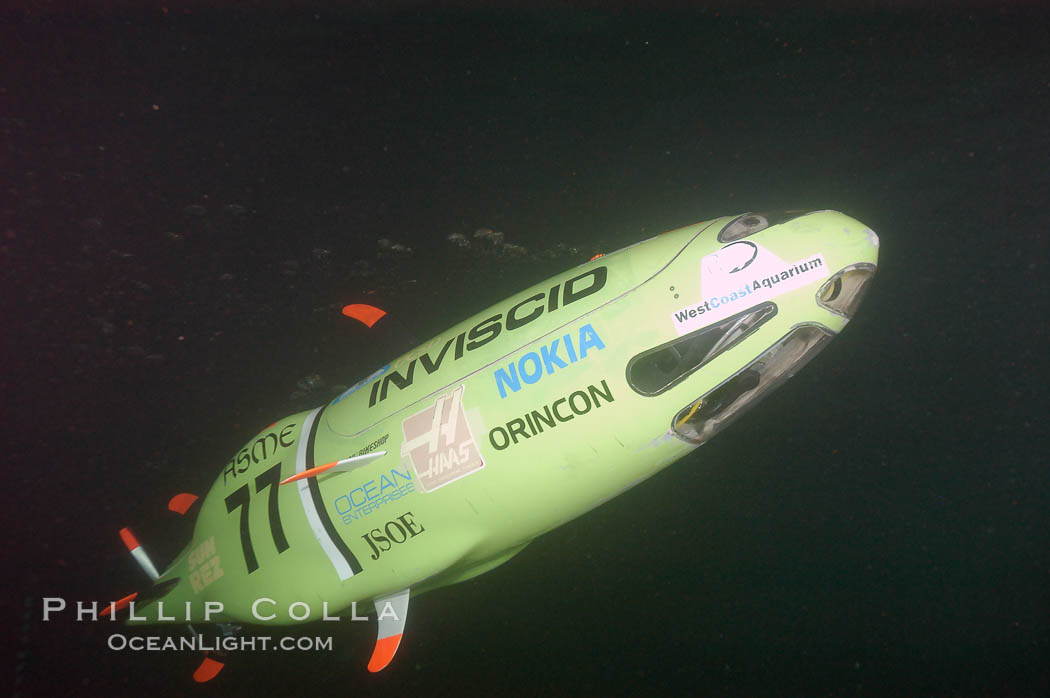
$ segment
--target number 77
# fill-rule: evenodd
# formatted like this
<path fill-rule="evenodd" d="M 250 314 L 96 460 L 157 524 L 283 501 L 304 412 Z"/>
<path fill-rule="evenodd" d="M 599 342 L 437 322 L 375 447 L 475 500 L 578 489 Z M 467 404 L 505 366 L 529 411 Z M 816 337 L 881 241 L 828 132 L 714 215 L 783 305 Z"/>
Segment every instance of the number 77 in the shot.
<path fill-rule="evenodd" d="M 255 477 L 255 493 L 259 493 L 265 488 L 269 488 L 268 499 L 268 515 L 271 534 L 278 553 L 282 553 L 289 548 L 281 520 L 278 504 L 278 484 L 280 479 L 281 462 Z M 250 491 L 247 483 L 225 498 L 228 513 L 233 513 L 237 508 L 241 508 L 240 518 L 240 536 L 245 562 L 249 575 L 259 567 L 251 539 L 249 527 L 249 515 Z"/>

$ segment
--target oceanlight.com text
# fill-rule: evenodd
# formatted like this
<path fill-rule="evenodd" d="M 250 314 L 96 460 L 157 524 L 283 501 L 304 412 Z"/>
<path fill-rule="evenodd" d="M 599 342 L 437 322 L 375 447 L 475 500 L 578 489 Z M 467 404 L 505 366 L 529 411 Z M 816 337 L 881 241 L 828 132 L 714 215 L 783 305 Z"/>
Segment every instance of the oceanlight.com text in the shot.
<path fill-rule="evenodd" d="M 107 643 L 109 649 L 115 651 L 216 651 L 228 652 L 249 651 L 331 651 L 333 647 L 332 637 L 307 637 L 235 636 L 209 637 L 199 634 L 181 637 L 141 636 L 132 636 L 116 633 L 109 636 Z"/>

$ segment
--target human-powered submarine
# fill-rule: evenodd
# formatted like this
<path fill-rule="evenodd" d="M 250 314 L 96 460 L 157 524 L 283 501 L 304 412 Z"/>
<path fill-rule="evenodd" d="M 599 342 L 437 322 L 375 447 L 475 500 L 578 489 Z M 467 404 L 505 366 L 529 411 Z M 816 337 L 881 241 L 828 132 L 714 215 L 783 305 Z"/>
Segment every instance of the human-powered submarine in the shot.
<path fill-rule="evenodd" d="M 689 225 L 592 260 L 500 302 L 381 367 L 325 405 L 285 417 L 262 430 L 220 468 L 209 492 L 197 503 L 192 495 L 178 495 L 169 506 L 180 512 L 200 506 L 191 542 L 160 574 L 127 529 L 121 535 L 154 583 L 133 600 L 132 623 L 187 622 L 286 624 L 314 621 L 363 603 L 376 608 L 379 635 L 368 669 L 378 672 L 392 660 L 403 634 L 410 600 L 425 591 L 470 579 L 507 561 L 532 540 L 620 494 L 705 443 L 807 363 L 848 324 L 875 275 L 879 242 L 873 230 L 833 210 L 749 213 Z M 369 324 L 382 320 L 382 310 L 356 305 L 346 312 Z M 222 667 L 218 661 L 206 658 L 195 677 L 205 681 Z M 132 602 L 133 595 L 107 607 L 113 613 Z"/>

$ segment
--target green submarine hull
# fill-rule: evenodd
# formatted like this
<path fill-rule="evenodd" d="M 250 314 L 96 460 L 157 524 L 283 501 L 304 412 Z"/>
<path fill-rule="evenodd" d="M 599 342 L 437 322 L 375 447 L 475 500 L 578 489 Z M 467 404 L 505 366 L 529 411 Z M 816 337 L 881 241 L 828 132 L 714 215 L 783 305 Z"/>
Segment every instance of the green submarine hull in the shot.
<path fill-rule="evenodd" d="M 201 503 L 191 541 L 138 604 L 132 622 L 229 622 L 280 625 L 348 615 L 355 601 L 365 613 L 393 598 L 406 610 L 409 595 L 469 579 L 509 559 L 532 540 L 616 496 L 697 448 L 800 368 L 847 325 L 875 272 L 879 238 L 864 224 L 834 211 L 734 215 L 686 226 L 580 265 L 490 307 L 384 366 L 324 406 L 283 418 L 258 434 L 219 469 L 215 482 Z M 347 467 L 307 477 L 317 465 L 353 458 Z M 404 612 L 388 631 L 400 639 Z"/>

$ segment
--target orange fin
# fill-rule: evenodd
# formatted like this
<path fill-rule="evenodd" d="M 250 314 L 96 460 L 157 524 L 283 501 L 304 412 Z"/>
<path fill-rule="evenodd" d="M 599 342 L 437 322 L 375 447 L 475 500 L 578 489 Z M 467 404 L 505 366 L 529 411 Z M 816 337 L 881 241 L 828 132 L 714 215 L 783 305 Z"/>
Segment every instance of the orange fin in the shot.
<path fill-rule="evenodd" d="M 102 610 L 99 614 L 101 617 L 105 617 L 109 615 L 125 608 L 138 596 L 138 592 L 135 592 L 127 596 L 126 596 L 121 599 L 111 603 Z"/>
<path fill-rule="evenodd" d="M 279 485 L 285 485 L 300 480 L 317 476 L 333 468 L 340 462 L 338 460 L 333 462 L 311 468 L 279 481 Z"/>
<path fill-rule="evenodd" d="M 393 658 L 399 646 L 403 634 L 397 634 L 395 635 L 377 639 L 377 642 L 367 667 L 369 672 L 374 673 L 379 672 L 388 665 Z"/>
<path fill-rule="evenodd" d="M 365 304 L 352 304 L 342 307 L 342 314 L 347 317 L 358 320 L 370 328 L 379 320 L 387 314 L 386 312 L 377 307 Z"/>
<path fill-rule="evenodd" d="M 378 635 L 377 642 L 367 668 L 369 672 L 375 673 L 386 667 L 392 660 L 399 646 L 403 634 L 409 603 L 410 589 L 406 589 L 385 597 L 376 598 L 374 602 L 378 616 Z"/>
<path fill-rule="evenodd" d="M 317 476 L 332 469 L 341 472 L 357 468 L 373 460 L 386 455 L 387 451 L 376 451 L 374 452 L 332 462 L 308 469 L 284 479 L 279 482 L 279 485 L 283 485 L 303 479 Z"/>
<path fill-rule="evenodd" d="M 169 510 L 177 513 L 183 516 L 198 498 L 197 496 L 189 493 L 180 493 L 171 498 L 168 504 Z"/>
<path fill-rule="evenodd" d="M 206 656 L 193 674 L 193 679 L 199 683 L 207 682 L 216 676 L 224 668 L 224 663 L 212 659 Z"/>

